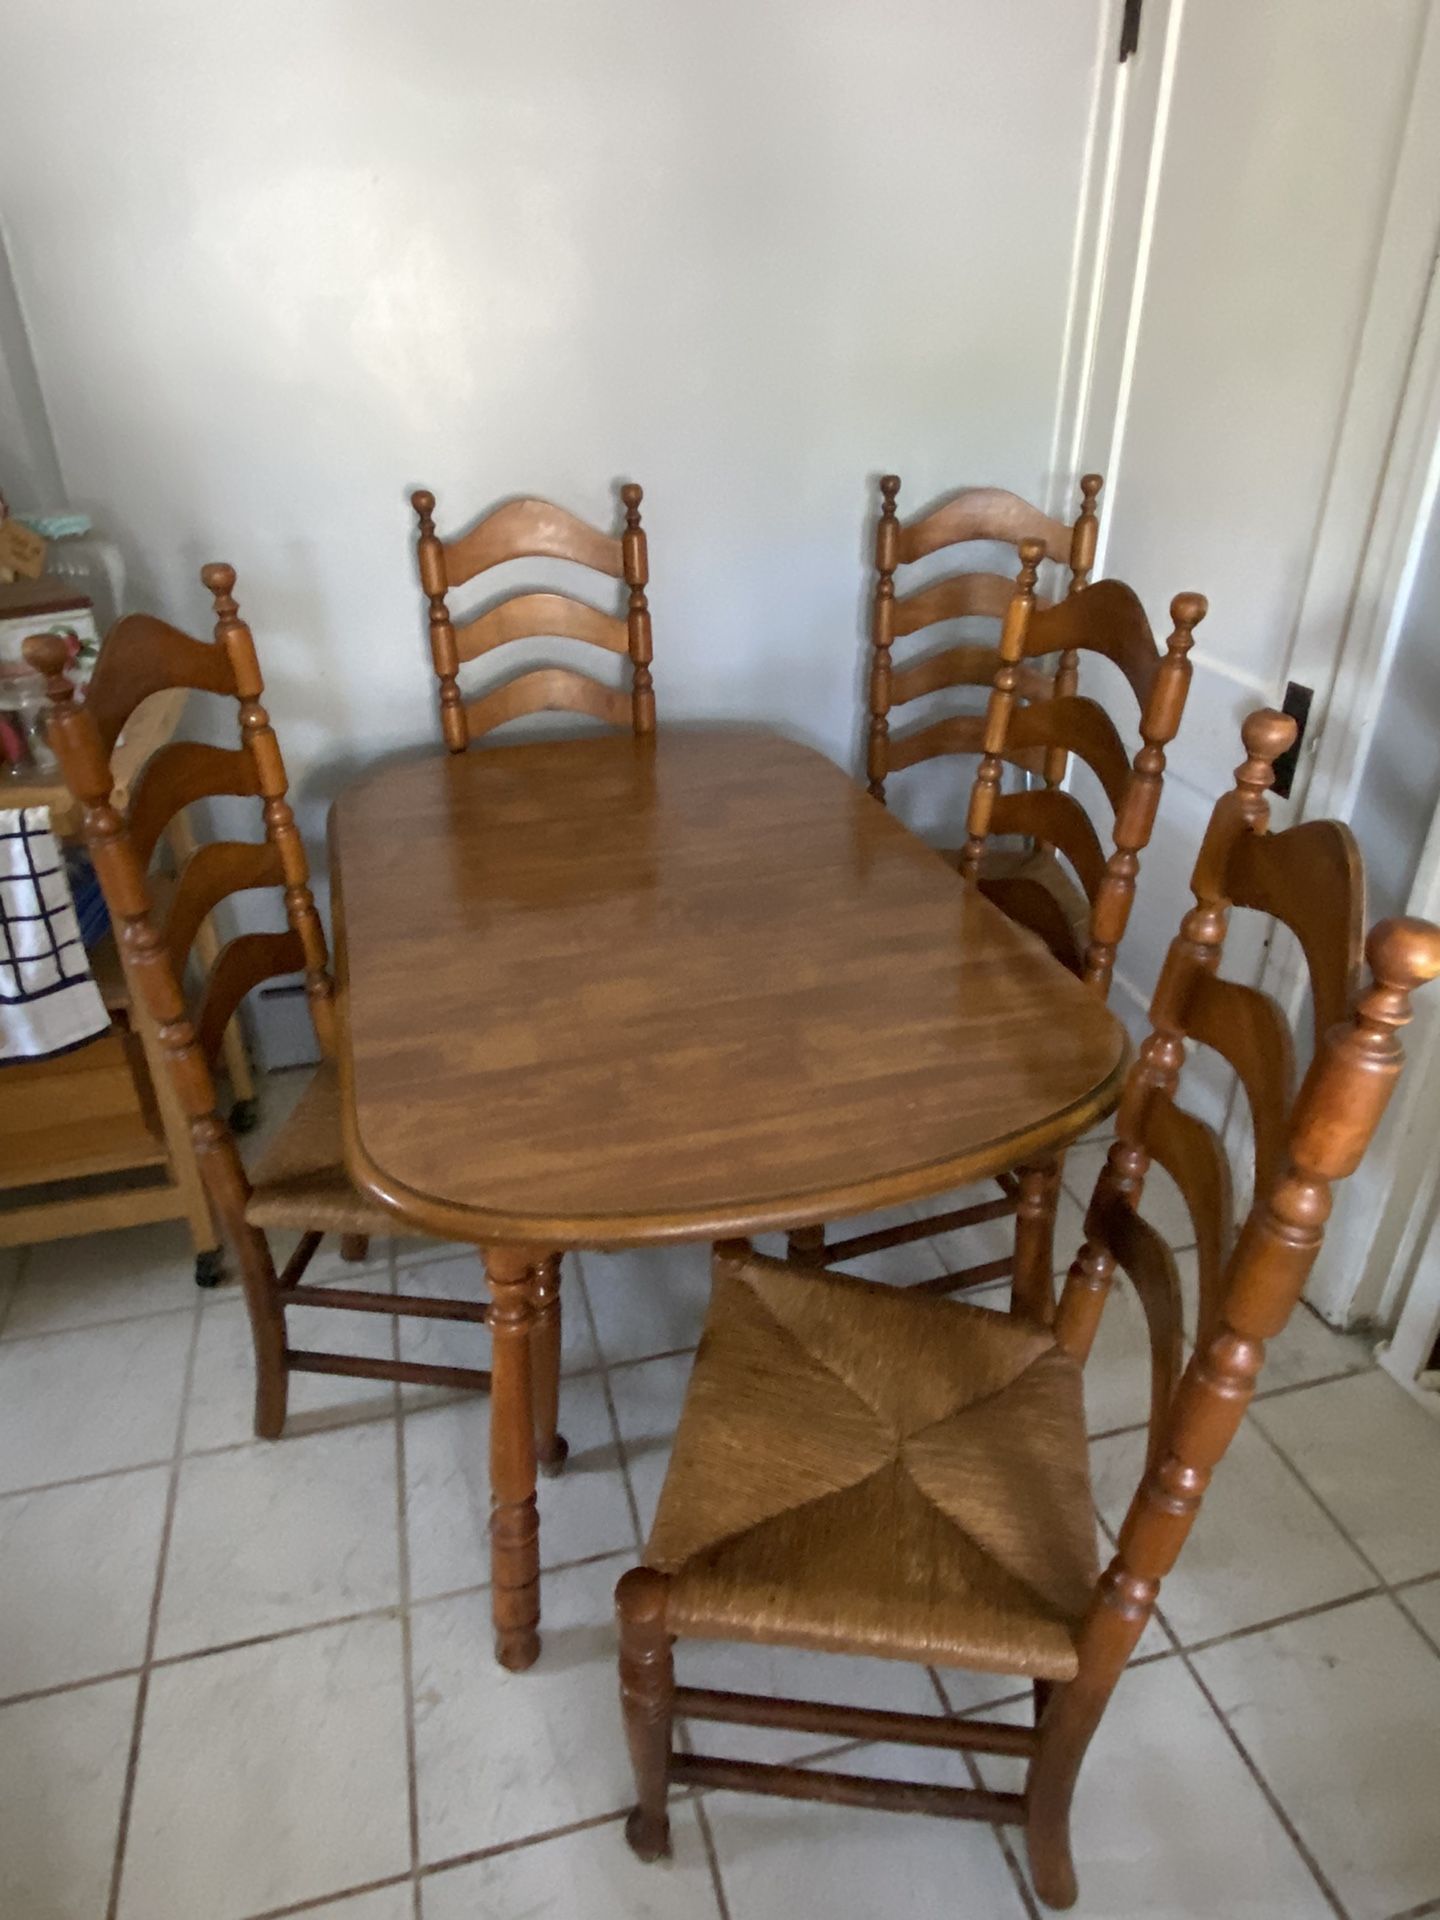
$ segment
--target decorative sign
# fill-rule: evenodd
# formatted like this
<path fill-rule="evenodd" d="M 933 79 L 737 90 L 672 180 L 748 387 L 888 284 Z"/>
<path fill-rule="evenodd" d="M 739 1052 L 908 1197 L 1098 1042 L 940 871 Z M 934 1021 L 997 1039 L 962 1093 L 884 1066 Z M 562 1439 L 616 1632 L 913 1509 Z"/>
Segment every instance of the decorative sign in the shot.
<path fill-rule="evenodd" d="M 38 579 L 43 572 L 46 549 L 46 541 L 21 522 L 11 517 L 0 521 L 0 582 L 9 582 L 19 579 Z"/>

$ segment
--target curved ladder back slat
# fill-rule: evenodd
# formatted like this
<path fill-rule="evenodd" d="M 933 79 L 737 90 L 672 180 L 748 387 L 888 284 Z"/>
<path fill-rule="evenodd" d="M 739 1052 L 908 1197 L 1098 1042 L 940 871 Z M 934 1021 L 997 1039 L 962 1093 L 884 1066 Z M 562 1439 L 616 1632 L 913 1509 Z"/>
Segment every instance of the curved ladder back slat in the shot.
<path fill-rule="evenodd" d="M 1065 564 L 1071 558 L 1072 528 L 1040 511 L 1010 491 L 996 488 L 975 488 L 961 491 L 925 514 L 900 527 L 898 547 L 899 564 L 909 564 L 950 545 L 973 541 L 991 541 L 1017 546 L 1025 538 L 1042 541 L 1048 558 Z"/>
<path fill-rule="evenodd" d="M 1282 1171 L 1285 1146 L 1285 1123 L 1295 1092 L 1295 1055 L 1290 1028 L 1278 1004 L 1269 995 L 1252 986 L 1203 973 L 1193 979 L 1187 1003 L 1185 1024 L 1187 1036 L 1217 1052 L 1234 1070 L 1245 1093 L 1252 1123 L 1256 1189 L 1269 1188 Z"/>
<path fill-rule="evenodd" d="M 1067 859 L 1092 906 L 1105 876 L 1106 858 L 1099 837 L 1085 810 L 1074 796 L 1061 790 L 1040 787 L 995 798 L 990 829 L 993 834 L 1020 834 L 1054 847 Z"/>
<path fill-rule="evenodd" d="M 899 767 L 891 758 L 889 718 L 896 684 L 905 676 L 906 700 L 948 684 L 974 684 L 968 679 L 935 683 L 892 668 L 893 643 L 938 621 L 976 616 L 1005 619 L 1015 590 L 991 571 L 953 575 L 897 600 L 894 577 L 898 568 L 945 546 L 979 539 L 1017 545 L 1033 536 L 1039 553 L 1069 564 L 1071 596 L 1083 593 L 1094 558 L 1098 529 L 1096 502 L 1103 481 L 1092 473 L 1080 481 L 1081 505 L 1073 528 L 1064 525 L 1005 490 L 986 488 L 963 491 L 906 527 L 898 518 L 899 477 L 887 474 L 880 480 L 881 508 L 874 540 L 875 585 L 872 604 L 867 704 L 866 771 L 868 793 L 884 803 L 886 776 Z M 1056 681 L 1060 692 L 1074 691 L 1074 658 L 1064 657 L 1059 664 Z M 1048 783 L 1058 785 L 1065 768 L 1053 759 L 1044 772 Z M 1039 697 L 1022 688 L 1021 698 Z"/>
<path fill-rule="evenodd" d="M 226 1029 L 246 995 L 265 981 L 302 971 L 307 959 L 299 937 L 292 928 L 282 932 L 257 932 L 240 934 L 223 946 L 206 980 L 194 1021 L 196 1039 L 208 1064 L 214 1065 Z"/>
<path fill-rule="evenodd" d="M 1098 780 L 1114 813 L 1118 815 L 1131 775 L 1130 760 L 1117 728 L 1103 706 L 1086 696 L 1066 695 L 1018 708 L 1012 715 L 1007 732 L 1007 745 L 1025 748 L 1058 747 L 1084 761 Z"/>
<path fill-rule="evenodd" d="M 225 796 L 253 798 L 261 794 L 258 771 L 251 755 L 243 749 L 227 749 L 201 742 L 184 740 L 168 742 L 152 756 L 133 783 L 127 817 L 130 842 L 142 869 L 148 869 L 159 839 L 178 813 L 195 800 Z"/>
<path fill-rule="evenodd" d="M 84 702 L 108 756 L 112 752 L 127 720 L 144 699 L 164 690 L 181 687 L 236 697 L 238 692 L 231 659 L 222 648 L 195 639 L 151 615 L 133 614 L 120 619 L 106 634 Z"/>
<path fill-rule="evenodd" d="M 1246 836 L 1235 843 L 1226 866 L 1226 890 L 1231 903 L 1279 918 L 1296 936 L 1304 952 L 1312 986 L 1314 1028 L 1317 1039 L 1349 1014 L 1360 977 L 1365 901 L 1364 866 L 1352 832 L 1341 822 L 1321 820 L 1302 823 L 1264 837 Z"/>
<path fill-rule="evenodd" d="M 618 580 L 625 577 L 621 538 L 604 534 L 563 507 L 534 497 L 508 501 L 488 514 L 466 533 L 444 543 L 445 570 L 449 588 L 458 588 L 488 569 L 509 560 L 533 558 L 565 559 Z"/>
<path fill-rule="evenodd" d="M 1103 580 L 1031 616 L 1023 650 L 1030 659 L 1064 651 L 1088 651 L 1109 659 L 1122 672 L 1142 709 L 1151 695 L 1163 656 L 1140 601 L 1131 588 L 1120 580 Z"/>
<path fill-rule="evenodd" d="M 182 867 L 164 918 L 163 929 L 170 960 L 181 980 L 198 930 L 220 902 L 235 893 L 265 887 L 284 889 L 284 874 L 278 851 L 270 842 L 210 842 L 198 846 Z"/>
<path fill-rule="evenodd" d="M 578 711 L 646 737 L 655 731 L 656 707 L 652 676 L 653 640 L 647 595 L 648 549 L 640 512 L 643 490 L 632 482 L 620 488 L 625 527 L 619 536 L 604 535 L 553 503 L 530 499 L 509 501 L 457 540 L 442 544 L 434 529 L 435 496 L 422 489 L 411 496 L 418 523 L 416 554 L 421 587 L 427 599 L 430 646 L 437 681 L 442 734 L 448 751 L 463 752 L 472 739 L 524 713 L 540 710 Z M 451 619 L 446 592 L 502 561 L 530 557 L 563 558 L 623 581 L 628 593 L 623 617 L 608 615 L 575 596 L 545 591 L 512 595 L 457 630 Z M 591 693 L 578 690 L 586 677 L 572 670 L 540 669 L 502 684 L 480 699 L 467 702 L 458 688 L 459 666 L 512 640 L 546 635 L 574 639 L 630 656 L 629 697 L 590 681 Z"/>
<path fill-rule="evenodd" d="M 960 714 L 900 731 L 890 737 L 890 771 L 898 771 L 932 758 L 958 754 L 975 755 L 983 749 L 984 714 Z M 1042 768 L 1041 754 L 1017 749 L 1002 756 L 1006 762 L 1028 773 L 1039 774 Z"/>
<path fill-rule="evenodd" d="M 522 715 L 539 712 L 568 712 L 588 716 L 619 728 L 631 724 L 631 698 L 620 689 L 610 688 L 570 669 L 550 667 L 523 672 L 464 708 L 469 735 L 475 738 Z"/>
<path fill-rule="evenodd" d="M 1000 664 L 996 648 L 963 644 L 932 652 L 893 672 L 891 706 L 900 706 L 931 693 L 951 689 L 989 687 Z M 1018 697 L 1031 701 L 1051 698 L 1052 682 L 1048 676 L 1025 664 L 1016 669 Z"/>
<path fill-rule="evenodd" d="M 455 637 L 460 663 L 467 663 L 511 641 L 543 637 L 567 638 L 597 646 L 615 654 L 626 654 L 629 642 L 626 621 L 615 614 L 608 614 L 575 597 L 555 592 L 527 592 L 508 598 L 471 621 L 456 628 Z"/>
<path fill-rule="evenodd" d="M 1177 1264 L 1172 1249 L 1156 1229 L 1130 1208 L 1122 1194 L 1111 1193 L 1101 1205 L 1098 1224 L 1114 1255 L 1115 1263 L 1129 1277 L 1142 1304 L 1148 1330 L 1151 1371 L 1151 1394 L 1147 1454 L 1151 1462 L 1157 1457 L 1184 1362 L 1183 1300 Z"/>
<path fill-rule="evenodd" d="M 1185 1201 L 1195 1239 L 1198 1285 L 1197 1340 L 1209 1339 L 1219 1316 L 1224 1265 L 1234 1240 L 1232 1187 L 1229 1163 L 1219 1136 L 1211 1126 L 1166 1096 L 1155 1096 L 1147 1108 L 1143 1124 L 1143 1143 L 1151 1159 L 1169 1174 Z"/>
<path fill-rule="evenodd" d="M 973 617 L 1002 619 L 1013 590 L 1013 581 L 1006 576 L 989 572 L 954 574 L 894 601 L 894 637 L 904 639 L 938 622 Z"/>

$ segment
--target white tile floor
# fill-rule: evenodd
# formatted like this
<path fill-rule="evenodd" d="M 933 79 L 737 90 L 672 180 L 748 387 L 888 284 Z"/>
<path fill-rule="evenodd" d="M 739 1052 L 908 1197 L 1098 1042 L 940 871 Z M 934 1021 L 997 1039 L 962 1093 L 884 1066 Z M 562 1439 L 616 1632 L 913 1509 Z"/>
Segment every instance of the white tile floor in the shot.
<path fill-rule="evenodd" d="M 573 1449 L 565 1477 L 542 1486 L 545 1652 L 529 1675 L 504 1675 L 491 1661 L 484 1538 L 486 1403 L 333 1378 L 298 1381 L 288 1437 L 274 1446 L 249 1439 L 250 1364 L 243 1312 L 232 1291 L 197 1294 L 180 1235 L 161 1228 L 0 1258 L 0 1914 L 7 1920 L 388 1920 L 872 1920 L 875 1915 L 1036 1915 L 1015 1840 L 980 1827 L 710 1794 L 676 1802 L 674 1861 L 645 1869 L 628 1854 L 617 1820 L 631 1793 L 616 1704 L 610 1596 L 657 1493 L 707 1290 L 703 1250 L 567 1261 L 564 1421 Z M 1365 1348 L 1303 1313 L 1278 1345 L 1261 1395 L 1081 1776 L 1076 1831 L 1082 1915 L 1207 1920 L 1415 1920 L 1440 1908 L 1440 1424 L 1371 1367 Z M 695 1681 L 891 1705 L 1014 1714 L 1021 1708 L 1009 1683 L 913 1669 L 756 1649 L 692 1648 L 683 1669 Z M 1113 1524 L 1138 1469 L 1143 1329 L 1116 1297 L 1089 1378 L 1098 1502 Z M 443 1292 L 475 1284 L 469 1256 L 409 1240 L 375 1248 L 367 1283 Z M 400 1334 L 407 1355 L 480 1351 L 483 1332 L 412 1322 Z M 862 1769 L 950 1777 L 955 1757 L 870 1750 Z M 808 1758 L 819 1741 L 736 1732 L 733 1751 Z M 305 1343 L 356 1338 L 355 1323 L 317 1314 Z M 1094 1150 L 1073 1159 L 1072 1200 L 1094 1172 Z M 949 1249 L 920 1244 L 913 1271 L 936 1271 Z M 361 1334 L 389 1343 L 391 1327 L 363 1321 Z"/>

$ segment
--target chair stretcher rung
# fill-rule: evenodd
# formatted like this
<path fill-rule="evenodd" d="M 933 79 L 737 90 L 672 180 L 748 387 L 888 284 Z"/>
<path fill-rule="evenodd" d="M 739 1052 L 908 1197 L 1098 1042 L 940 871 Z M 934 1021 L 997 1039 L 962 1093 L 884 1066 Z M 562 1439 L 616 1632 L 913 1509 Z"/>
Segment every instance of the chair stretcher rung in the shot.
<path fill-rule="evenodd" d="M 287 1349 L 286 1362 L 291 1371 L 395 1381 L 403 1384 L 432 1385 L 460 1390 L 489 1391 L 492 1376 L 485 1370 L 333 1354 L 307 1350 Z"/>
<path fill-rule="evenodd" d="M 1036 1737 L 1033 1727 L 909 1713 L 679 1686 L 675 1692 L 675 1713 L 692 1719 L 779 1728 L 889 1744 L 908 1744 L 954 1750 L 1027 1757 L 1034 1751 Z"/>
<path fill-rule="evenodd" d="M 827 1244 L 825 1250 L 826 1262 L 850 1260 L 892 1247 L 908 1244 L 938 1234 L 957 1230 L 1016 1214 L 1017 1202 L 1013 1197 L 1003 1196 L 996 1200 L 978 1203 L 920 1220 L 900 1224 Z"/>
<path fill-rule="evenodd" d="M 985 1285 L 1011 1276 L 1014 1268 L 1014 1255 L 1007 1256 L 960 1271 L 944 1274 L 916 1282 L 907 1283 L 905 1290 L 923 1294 L 945 1295 Z"/>
<path fill-rule="evenodd" d="M 789 1798 L 822 1800 L 826 1802 L 984 1822 L 1024 1824 L 1025 1800 L 1018 1794 L 905 1782 L 822 1770 L 675 1753 L 671 1758 L 670 1773 L 675 1782 Z"/>
<path fill-rule="evenodd" d="M 383 1293 L 296 1284 L 286 1290 L 284 1304 L 388 1314 L 403 1317 L 430 1318 L 484 1324 L 488 1318 L 488 1305 L 483 1302 L 460 1301 L 436 1297 Z"/>

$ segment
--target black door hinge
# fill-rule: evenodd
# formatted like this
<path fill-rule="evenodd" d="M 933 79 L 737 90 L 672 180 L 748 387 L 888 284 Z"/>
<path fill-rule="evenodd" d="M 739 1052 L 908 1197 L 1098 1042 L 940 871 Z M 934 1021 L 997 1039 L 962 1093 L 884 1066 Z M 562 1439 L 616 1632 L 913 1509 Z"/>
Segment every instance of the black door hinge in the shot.
<path fill-rule="evenodd" d="M 1287 687 L 1281 710 L 1298 722 L 1294 743 L 1273 762 L 1272 790 L 1277 798 L 1286 799 L 1290 797 L 1314 695 L 1314 689 L 1291 681 Z"/>
<path fill-rule="evenodd" d="M 1122 65 L 1130 55 L 1138 52 L 1143 0 L 1125 0 L 1121 29 L 1119 52 L 1119 61 Z"/>

